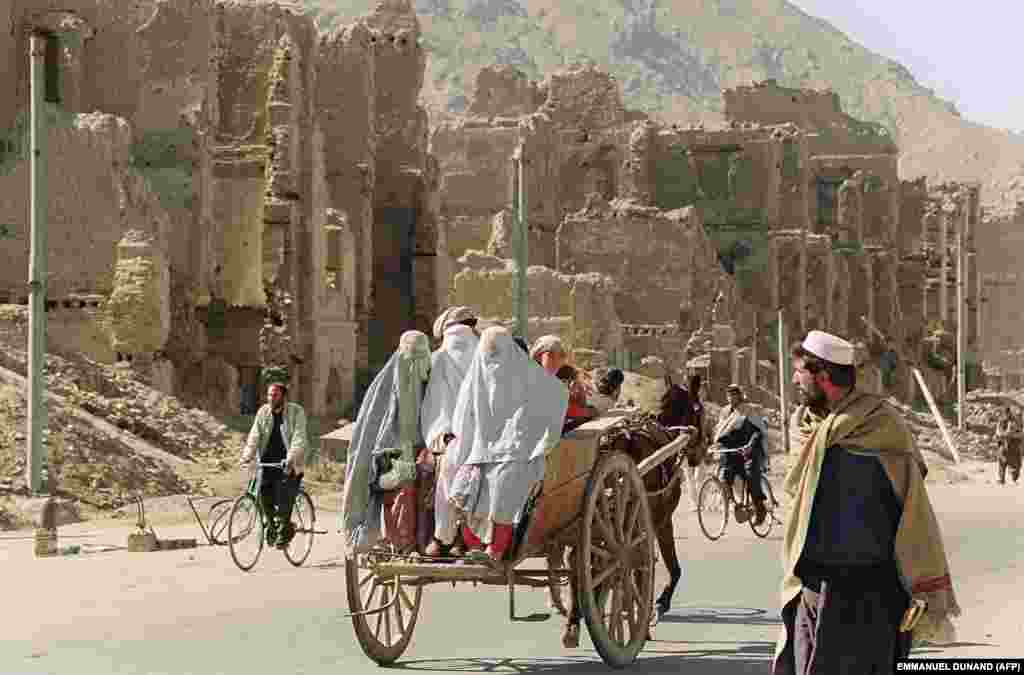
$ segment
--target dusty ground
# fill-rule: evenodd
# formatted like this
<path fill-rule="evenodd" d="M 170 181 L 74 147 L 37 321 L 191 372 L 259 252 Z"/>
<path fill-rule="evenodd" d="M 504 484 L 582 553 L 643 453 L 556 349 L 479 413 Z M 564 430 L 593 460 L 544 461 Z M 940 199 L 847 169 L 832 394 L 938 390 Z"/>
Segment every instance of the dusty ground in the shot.
<path fill-rule="evenodd" d="M 320 527 L 332 533 L 318 538 L 306 567 L 292 569 L 277 551 L 266 551 L 255 569 L 247 574 L 235 569 L 223 547 L 149 553 L 116 550 L 36 560 L 23 531 L 0 536 L 0 569 L 20 583 L 7 586 L 5 601 L 19 610 L 0 617 L 0 671 L 30 675 L 45 673 L 246 674 L 256 672 L 379 674 L 380 670 L 361 653 L 347 618 L 341 541 L 335 530 L 334 498 L 321 499 Z M 655 631 L 633 671 L 659 674 L 734 675 L 765 673 L 779 627 L 777 609 L 779 530 L 758 541 L 747 528 L 731 524 L 724 538 L 712 543 L 703 538 L 692 515 L 681 509 L 676 514 L 676 542 L 685 572 L 670 612 Z M 1024 657 L 1024 624 L 1021 620 L 1020 559 L 1024 530 L 1016 517 L 1024 487 L 934 483 L 930 489 L 943 531 L 963 611 L 956 643 L 916 649 L 915 657 L 960 656 Z M 399 665 L 405 669 L 464 673 L 551 671 L 585 675 L 609 672 L 596 656 L 585 630 L 580 649 L 566 650 L 559 645 L 560 621 L 509 623 L 506 592 L 500 589 L 436 586 L 425 591 L 422 617 L 411 646 Z M 126 522 L 105 520 L 61 527 L 61 543 L 123 546 L 131 528 Z M 202 537 L 197 526 L 160 524 L 165 515 L 153 509 L 155 528 L 161 537 Z M 544 593 L 524 590 L 516 594 L 518 612 L 545 611 Z"/>

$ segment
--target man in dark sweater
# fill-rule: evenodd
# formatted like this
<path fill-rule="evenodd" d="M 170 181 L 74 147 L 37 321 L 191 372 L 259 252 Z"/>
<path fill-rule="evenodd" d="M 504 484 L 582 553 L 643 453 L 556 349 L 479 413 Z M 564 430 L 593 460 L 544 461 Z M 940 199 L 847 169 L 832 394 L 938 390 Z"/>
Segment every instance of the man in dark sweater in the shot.
<path fill-rule="evenodd" d="M 788 649 L 775 664 L 775 675 L 864 675 L 893 672 L 896 657 L 905 657 L 909 651 L 911 634 L 898 629 L 910 599 L 900 580 L 894 545 L 903 509 L 882 463 L 875 456 L 856 454 L 840 444 L 826 447 L 811 504 L 809 521 L 794 571 L 803 589 L 782 612 L 789 638 Z M 807 340 L 793 349 L 793 381 L 802 405 L 825 411 L 831 410 L 853 393 L 856 381 L 853 346 L 849 342 L 820 331 L 812 331 Z"/>

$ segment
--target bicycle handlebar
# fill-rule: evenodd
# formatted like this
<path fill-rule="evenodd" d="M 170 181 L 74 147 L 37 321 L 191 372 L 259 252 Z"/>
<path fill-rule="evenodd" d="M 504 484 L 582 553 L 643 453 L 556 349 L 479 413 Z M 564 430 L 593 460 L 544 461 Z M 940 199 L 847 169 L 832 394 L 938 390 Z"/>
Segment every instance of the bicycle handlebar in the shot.
<path fill-rule="evenodd" d="M 243 463 L 243 466 L 255 467 L 268 468 L 278 468 L 283 470 L 287 464 L 287 460 L 281 460 L 283 461 L 270 463 L 258 462 L 255 463 L 251 462 Z"/>
<path fill-rule="evenodd" d="M 730 449 L 725 449 L 713 450 L 709 449 L 709 454 L 728 454 L 732 453 L 743 452 L 749 450 L 754 446 L 752 441 L 738 448 Z M 717 444 L 713 444 L 711 447 L 718 447 Z"/>

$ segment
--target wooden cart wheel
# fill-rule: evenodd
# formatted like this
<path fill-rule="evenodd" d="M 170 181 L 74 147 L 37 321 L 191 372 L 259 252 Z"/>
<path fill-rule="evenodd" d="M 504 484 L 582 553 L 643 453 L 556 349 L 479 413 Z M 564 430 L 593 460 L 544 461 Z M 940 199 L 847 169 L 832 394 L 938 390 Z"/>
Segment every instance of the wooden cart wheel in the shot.
<path fill-rule="evenodd" d="M 600 461 L 588 481 L 582 509 L 582 531 L 578 558 L 578 600 L 592 640 L 603 661 L 612 668 L 622 668 L 633 663 L 648 638 L 648 629 L 654 612 L 653 599 L 655 536 L 645 487 L 632 459 L 622 453 L 615 453 Z"/>
<path fill-rule="evenodd" d="M 381 666 L 390 665 L 400 658 L 408 646 L 418 619 L 422 596 L 422 587 L 411 588 L 403 584 L 400 577 L 384 580 L 379 579 L 374 572 L 358 567 L 355 557 L 347 557 L 346 562 L 346 590 L 355 633 L 362 649 L 367 656 Z M 380 610 L 385 607 L 383 611 L 363 614 L 369 611 Z"/>

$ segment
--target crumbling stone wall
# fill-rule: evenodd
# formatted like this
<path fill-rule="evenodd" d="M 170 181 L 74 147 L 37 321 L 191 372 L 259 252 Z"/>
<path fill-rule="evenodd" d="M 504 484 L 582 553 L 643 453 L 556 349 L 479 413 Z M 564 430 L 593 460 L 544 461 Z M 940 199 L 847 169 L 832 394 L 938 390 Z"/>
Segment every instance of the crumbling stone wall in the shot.
<path fill-rule="evenodd" d="M 631 123 L 645 116 L 625 111 L 618 86 L 611 76 L 591 66 L 575 66 L 548 76 L 543 83 L 527 85 L 525 76 L 510 68 L 485 68 L 477 75 L 477 88 L 467 116 L 455 121 L 442 123 L 432 132 L 431 147 L 441 166 L 441 215 L 448 233 L 448 244 L 453 257 L 471 249 L 485 249 L 491 218 L 511 205 L 512 154 L 521 144 L 525 161 L 525 190 L 531 263 L 554 267 L 556 231 L 563 217 L 583 207 L 589 193 L 597 193 L 608 201 L 618 196 L 624 183 L 622 164 L 626 158 Z M 493 91 L 499 85 L 519 92 L 511 109 L 498 112 L 489 101 L 510 97 Z M 529 102 L 544 95 L 539 108 Z"/>
<path fill-rule="evenodd" d="M 594 273 L 584 274 L 563 274 L 541 266 L 530 266 L 527 271 L 527 305 L 529 316 L 528 341 L 548 332 L 561 335 L 570 349 L 589 349 L 604 352 L 619 348 L 622 344 L 621 322 L 616 312 L 614 302 L 615 281 L 608 276 Z M 457 261 L 462 269 L 454 277 L 452 304 L 471 306 L 485 322 L 508 324 L 513 321 L 514 311 L 513 288 L 515 272 L 514 262 L 472 250 Z"/>
<path fill-rule="evenodd" d="M 340 400 L 348 402 L 354 393 L 357 364 L 366 364 L 369 357 L 367 326 L 373 313 L 373 198 L 375 182 L 376 64 L 373 52 L 375 36 L 365 23 L 355 23 L 320 38 L 317 74 L 318 123 L 323 135 L 325 199 L 332 209 L 327 212 L 326 227 L 330 228 L 326 244 L 328 273 L 336 276 L 325 300 L 321 329 L 320 349 L 328 348 L 330 371 L 337 374 Z M 333 346 L 327 335 L 336 337 Z"/>
<path fill-rule="evenodd" d="M 115 351 L 127 354 L 150 354 L 163 348 L 170 329 L 169 278 L 168 266 L 162 250 L 154 245 L 153 238 L 135 230 L 129 230 L 118 244 L 117 249 L 118 260 L 115 269 L 113 290 L 107 301 L 106 308 L 111 336 L 111 345 Z"/>
<path fill-rule="evenodd" d="M 152 233 L 166 221 L 166 214 L 152 196 L 137 194 L 128 165 L 131 131 L 125 120 L 105 114 L 72 115 L 51 107 L 49 114 L 48 150 L 51 161 L 47 162 L 48 230 L 48 298 L 58 299 L 74 292 L 92 292 L 109 293 L 112 289 L 116 248 L 126 225 Z M 10 231 L 0 247 L 0 291 L 18 303 L 28 296 L 24 288 L 29 261 L 30 237 L 30 165 L 27 155 L 27 125 L 18 124 L 7 139 L 20 144 L 25 154 L 8 155 L 6 167 L 0 174 L 0 222 L 10 225 Z"/>
<path fill-rule="evenodd" d="M 558 230 L 558 270 L 564 274 L 599 272 L 611 276 L 616 282 L 615 306 L 617 314 L 626 324 L 656 324 L 679 323 L 682 330 L 695 330 L 707 312 L 714 295 L 712 288 L 727 283 L 727 276 L 722 270 L 696 210 L 692 207 L 668 212 L 626 200 L 607 202 L 594 197 L 587 207 L 568 216 Z"/>
<path fill-rule="evenodd" d="M 490 222 L 494 215 L 509 206 L 511 202 L 512 154 L 520 140 L 517 120 L 509 120 L 502 126 L 493 126 L 481 119 L 464 119 L 440 124 L 432 131 L 431 148 L 441 163 L 441 218 L 446 223 L 448 252 L 455 260 L 469 250 L 485 250 L 491 229 Z"/>
<path fill-rule="evenodd" d="M 101 190 L 73 188 L 66 200 L 58 195 L 51 207 L 51 227 L 74 214 L 73 248 L 97 251 L 84 258 L 96 269 L 67 280 L 69 287 L 105 295 L 112 292 L 116 245 L 126 228 L 109 227 L 119 219 L 117 186 L 104 190 L 104 172 L 134 171 L 145 178 L 168 219 L 170 235 L 160 243 L 169 268 L 170 328 L 163 351 L 175 365 L 174 386 L 197 395 L 208 385 L 202 371 L 219 372 L 217 387 L 248 383 L 263 366 L 286 366 L 298 396 L 312 413 L 352 396 L 352 380 L 369 365 L 369 326 L 383 323 L 404 330 L 409 322 L 387 297 L 375 302 L 381 270 L 373 261 L 387 258 L 386 209 L 406 209 L 414 219 L 409 295 L 416 327 L 427 328 L 447 287 L 447 261 L 437 223 L 438 169 L 427 152 L 427 119 L 417 100 L 425 66 L 414 9 L 408 0 L 385 0 L 368 16 L 329 35 L 317 36 L 311 17 L 290 3 L 180 0 L 124 5 L 75 0 L 56 13 L 40 0 L 29 0 L 1 13 L 0 56 L 27 54 L 27 25 L 56 22 L 63 31 L 61 77 L 63 111 L 97 110 L 121 115 L 127 138 L 115 156 L 99 147 L 79 150 L 58 139 L 50 146 L 64 158 L 70 177 L 51 176 L 50 185 L 100 184 Z M 27 133 L 28 58 L 1 59 L 0 82 L 16 94 L 0 108 L 0 135 L 19 139 Z M 2 190 L 11 200 L 0 204 L 4 222 L 19 223 L 28 217 L 8 218 L 5 209 L 26 213 L 27 163 L 21 168 L 26 143 L 3 143 L 0 152 L 1 179 L 26 188 Z M 150 230 L 150 219 L 129 201 L 125 221 L 135 229 Z M 52 134 L 75 127 L 75 119 L 64 114 Z M 202 402 L 235 404 L 234 396 L 202 397 Z M 18 224 L 14 236 L 27 237 L 27 226 Z M 348 222 L 340 233 L 330 228 L 341 220 Z M 225 344 L 235 339 L 242 348 L 231 351 Z M 51 262 L 51 270 L 76 268 Z M 8 269 L 24 269 L 17 260 Z"/>
<path fill-rule="evenodd" d="M 468 117 L 481 117 L 485 118 L 502 117 L 516 118 L 534 113 L 546 101 L 547 93 L 540 84 L 530 80 L 523 72 L 513 66 L 503 65 L 494 65 L 482 68 L 477 74 L 473 97 L 465 113 Z"/>
<path fill-rule="evenodd" d="M 867 148 L 869 154 L 896 153 L 896 146 L 887 129 L 881 124 L 860 121 L 844 113 L 838 94 L 829 90 L 799 89 L 780 86 L 776 80 L 769 79 L 752 85 L 731 88 L 723 92 L 726 118 L 734 121 L 770 125 L 793 123 L 802 129 L 818 132 L 811 140 L 811 154 L 847 154 L 864 153 Z"/>

